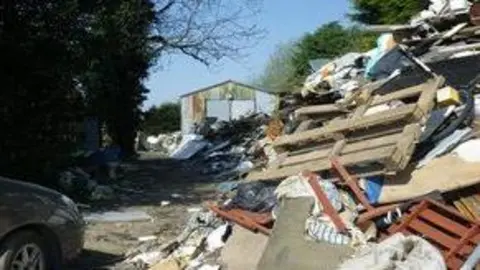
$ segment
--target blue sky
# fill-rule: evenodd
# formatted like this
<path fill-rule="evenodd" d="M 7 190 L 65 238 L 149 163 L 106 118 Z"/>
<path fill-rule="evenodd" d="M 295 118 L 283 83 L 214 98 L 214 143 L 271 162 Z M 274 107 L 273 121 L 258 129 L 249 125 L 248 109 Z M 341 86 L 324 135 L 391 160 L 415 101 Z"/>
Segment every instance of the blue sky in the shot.
<path fill-rule="evenodd" d="M 185 56 L 178 55 L 172 57 L 152 69 L 146 84 L 151 91 L 144 105 L 145 108 L 169 101 L 177 101 L 180 95 L 206 86 L 230 79 L 247 82 L 256 75 L 261 73 L 269 57 L 274 51 L 278 44 L 294 40 L 306 33 L 314 30 L 319 26 L 333 20 L 345 21 L 349 6 L 348 0 L 301 0 L 297 2 L 284 0 L 264 0 L 263 10 L 259 17 L 259 25 L 268 31 L 266 37 L 258 45 L 246 51 L 247 57 L 237 61 L 226 60 L 216 64 L 212 67 L 207 67 Z"/>

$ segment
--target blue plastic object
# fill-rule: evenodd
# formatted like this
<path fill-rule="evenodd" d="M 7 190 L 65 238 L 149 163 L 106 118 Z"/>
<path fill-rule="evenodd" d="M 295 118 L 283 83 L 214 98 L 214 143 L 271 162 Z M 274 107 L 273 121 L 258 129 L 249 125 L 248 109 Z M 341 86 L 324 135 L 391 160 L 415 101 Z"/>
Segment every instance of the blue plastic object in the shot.
<path fill-rule="evenodd" d="M 384 182 L 384 178 L 381 176 L 373 176 L 375 177 L 370 177 L 366 178 L 366 189 L 365 191 L 368 201 L 373 204 L 378 202 Z"/>

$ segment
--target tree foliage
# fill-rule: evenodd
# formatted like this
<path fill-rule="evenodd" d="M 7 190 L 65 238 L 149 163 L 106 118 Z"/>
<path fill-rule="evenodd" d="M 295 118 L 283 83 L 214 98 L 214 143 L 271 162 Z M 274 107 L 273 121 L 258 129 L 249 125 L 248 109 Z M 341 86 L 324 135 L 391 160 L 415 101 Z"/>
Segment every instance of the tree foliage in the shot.
<path fill-rule="evenodd" d="M 74 76 L 76 68 L 75 62 L 77 58 L 76 47 L 72 41 L 81 33 L 81 24 L 79 20 L 79 6 L 75 0 L 55 1 L 31 1 L 7 1 L 5 7 L 4 21 L 0 28 L 0 80 L 2 87 L 0 94 L 0 165 L 0 175 L 29 179 L 39 179 L 53 170 L 64 158 L 70 149 L 71 144 L 75 142 L 75 122 L 81 117 L 83 108 L 82 98 L 76 87 Z"/>
<path fill-rule="evenodd" d="M 153 62 L 153 50 L 149 41 L 151 25 L 155 18 L 154 5 L 148 0 L 130 0 L 118 1 L 104 1 L 105 7 L 92 9 L 87 24 L 88 43 L 86 42 L 84 51 L 88 58 L 86 69 L 79 77 L 82 87 L 87 96 L 89 113 L 98 117 L 102 123 L 105 123 L 114 142 L 120 146 L 128 154 L 133 154 L 133 144 L 136 131 L 140 125 L 141 106 L 148 91 L 142 81 L 147 77 L 149 68 Z"/>
<path fill-rule="evenodd" d="M 147 78 L 150 65 L 167 55 L 182 53 L 206 64 L 227 57 L 234 57 L 240 54 L 244 46 L 252 45 L 262 32 L 251 20 L 255 14 L 257 1 L 253 0 L 230 1 L 224 0 L 104 0 L 100 1 L 82 0 L 5 0 L 0 29 L 0 79 L 2 86 L 0 93 L 0 126 L 0 175 L 36 180 L 59 168 L 78 142 L 76 134 L 86 116 L 96 116 L 102 125 L 106 125 L 113 141 L 129 153 L 133 152 L 134 136 L 140 125 L 142 104 L 148 91 L 143 82 Z"/>
<path fill-rule="evenodd" d="M 254 78 L 253 84 L 259 85 L 263 88 L 273 92 L 285 92 L 292 91 L 296 87 L 293 74 L 295 73 L 295 69 L 292 60 L 294 53 L 295 47 L 295 43 L 291 42 L 286 44 L 280 44 L 276 49 L 273 54 L 271 54 L 262 73 L 257 77 L 259 78 Z"/>
<path fill-rule="evenodd" d="M 181 108 L 179 103 L 164 103 L 157 107 L 153 106 L 145 112 L 145 117 L 144 121 L 142 125 L 142 130 L 147 134 L 157 135 L 159 134 L 175 132 L 180 130 L 181 114 Z"/>
<path fill-rule="evenodd" d="M 400 24 L 408 22 L 412 17 L 422 10 L 428 7 L 429 0 L 351 0 L 355 11 L 349 15 L 355 21 L 366 24 Z"/>

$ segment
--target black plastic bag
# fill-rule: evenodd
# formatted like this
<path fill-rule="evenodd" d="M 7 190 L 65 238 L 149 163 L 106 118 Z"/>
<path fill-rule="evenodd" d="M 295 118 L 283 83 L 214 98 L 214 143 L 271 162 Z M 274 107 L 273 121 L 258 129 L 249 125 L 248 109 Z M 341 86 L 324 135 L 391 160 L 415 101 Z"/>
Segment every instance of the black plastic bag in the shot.
<path fill-rule="evenodd" d="M 277 203 L 277 199 L 274 193 L 276 186 L 269 186 L 261 182 L 253 182 L 239 185 L 237 189 L 237 194 L 226 207 L 228 209 L 234 208 L 238 208 L 249 211 L 262 213 L 271 211 Z"/>

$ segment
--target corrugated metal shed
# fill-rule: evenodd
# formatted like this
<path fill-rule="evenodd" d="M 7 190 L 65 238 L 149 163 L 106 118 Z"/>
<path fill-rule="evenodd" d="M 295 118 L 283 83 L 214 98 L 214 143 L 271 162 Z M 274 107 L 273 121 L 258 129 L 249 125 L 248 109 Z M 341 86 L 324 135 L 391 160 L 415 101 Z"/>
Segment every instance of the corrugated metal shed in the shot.
<path fill-rule="evenodd" d="M 207 117 L 216 117 L 223 120 L 235 119 L 252 111 L 257 112 L 263 112 L 267 114 L 272 114 L 276 107 L 277 100 L 277 96 L 262 89 L 252 86 L 231 80 L 223 82 L 188 93 L 181 96 L 181 109 L 182 133 L 188 133 L 194 124 L 202 121 Z"/>

